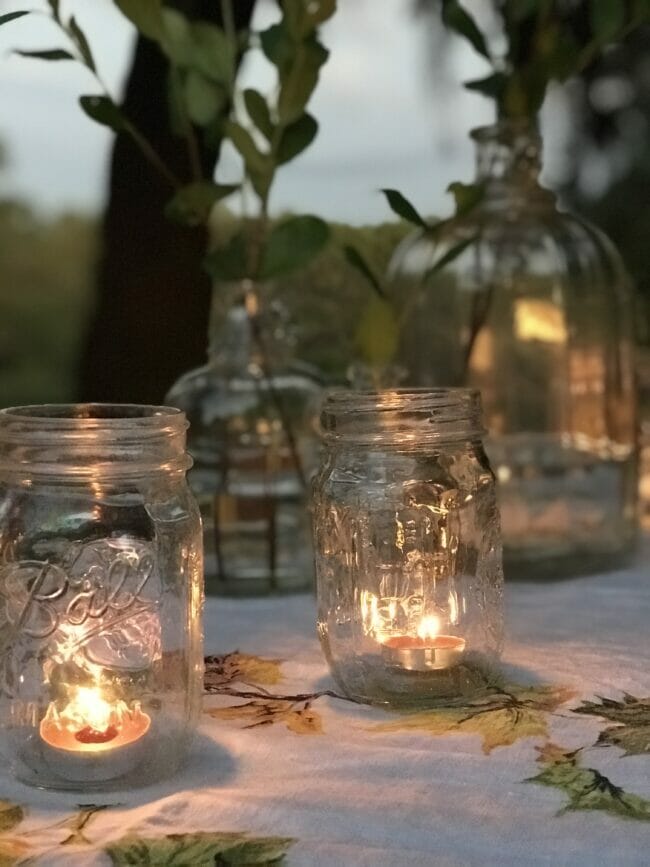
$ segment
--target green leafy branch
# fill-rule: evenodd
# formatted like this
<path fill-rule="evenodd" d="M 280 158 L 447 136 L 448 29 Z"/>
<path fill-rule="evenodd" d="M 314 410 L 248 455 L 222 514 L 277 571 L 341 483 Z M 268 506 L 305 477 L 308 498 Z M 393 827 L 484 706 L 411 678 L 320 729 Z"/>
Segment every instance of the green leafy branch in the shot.
<path fill-rule="evenodd" d="M 393 362 L 399 346 L 401 332 L 407 321 L 417 300 L 419 286 L 416 286 L 408 299 L 392 298 L 389 289 L 359 249 L 348 245 L 343 250 L 347 262 L 363 276 L 374 293 L 366 305 L 357 329 L 356 343 L 362 357 L 372 372 L 373 377 L 380 384 L 383 370 Z M 387 188 L 382 191 L 390 208 L 396 216 L 412 225 L 433 242 L 437 241 L 453 222 L 467 215 L 482 202 L 485 190 L 483 185 L 454 182 L 448 188 L 454 199 L 454 213 L 450 218 L 433 221 L 425 219 L 408 199 L 399 191 Z M 438 258 L 423 274 L 420 285 L 425 285 L 478 239 L 477 230 L 441 252 Z M 472 345 L 483 323 L 477 322 L 470 338 Z"/>
<path fill-rule="evenodd" d="M 304 266 L 327 244 L 330 230 L 324 221 L 312 215 L 293 217 L 272 228 L 268 214 L 270 193 L 278 170 L 303 152 L 314 141 L 319 123 L 306 109 L 328 55 L 317 36 L 318 27 L 335 13 L 336 0 L 278 0 L 281 20 L 260 33 L 238 34 L 233 25 L 232 0 L 222 0 L 224 27 L 201 20 L 192 20 L 158 0 L 114 0 L 115 4 L 141 35 L 156 42 L 169 64 L 168 99 L 172 130 L 186 142 L 191 178 L 179 178 L 172 172 L 143 133 L 112 98 L 99 73 L 89 41 L 74 17 L 63 18 L 59 0 L 47 0 L 51 19 L 69 42 L 69 47 L 35 51 L 18 51 L 21 56 L 48 61 L 77 61 L 94 76 L 102 93 L 80 97 L 80 107 L 89 118 L 115 132 L 129 134 L 147 161 L 169 185 L 173 194 L 165 210 L 169 218 L 186 225 L 207 225 L 214 205 L 243 187 L 250 187 L 259 199 L 259 211 L 225 246 L 208 252 L 204 266 L 215 280 L 267 280 Z M 198 146 L 199 136 L 217 152 L 218 143 L 228 138 L 243 159 L 242 183 L 219 183 L 203 174 Z M 278 78 L 277 95 L 267 98 L 252 87 L 239 92 L 236 85 L 237 62 L 252 48 L 259 48 L 276 70 Z M 0 16 L 1 25 L 39 10 L 22 10 Z"/>
<path fill-rule="evenodd" d="M 450 30 L 467 41 L 492 67 L 485 77 L 466 82 L 465 87 L 496 100 L 498 116 L 505 118 L 533 117 L 540 108 L 551 82 L 562 83 L 588 68 L 610 44 L 619 42 L 635 29 L 650 20 L 650 0 L 586 0 L 581 4 L 568 4 L 558 0 L 495 0 L 494 6 L 500 21 L 506 49 L 502 56 L 495 55 L 472 15 L 456 0 L 441 0 L 440 6 L 442 23 Z M 586 17 L 586 28 L 581 17 Z"/>

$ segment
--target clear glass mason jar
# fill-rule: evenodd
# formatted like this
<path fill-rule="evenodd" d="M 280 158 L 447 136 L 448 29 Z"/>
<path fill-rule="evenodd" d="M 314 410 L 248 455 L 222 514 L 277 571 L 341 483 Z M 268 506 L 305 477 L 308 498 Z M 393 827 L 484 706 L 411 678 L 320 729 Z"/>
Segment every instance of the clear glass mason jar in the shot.
<path fill-rule="evenodd" d="M 318 596 L 318 632 L 333 675 L 344 693 L 358 701 L 399 706 L 434 704 L 480 691 L 490 680 L 501 651 L 503 630 L 501 542 L 494 479 L 481 442 L 480 397 L 476 391 L 460 389 L 333 392 L 324 404 L 321 419 L 326 451 L 314 484 L 312 509 Z"/>
<path fill-rule="evenodd" d="M 2 754 L 20 780 L 41 787 L 80 790 L 124 788 L 144 785 L 173 773 L 183 759 L 199 713 L 202 690 L 202 555 L 199 511 L 184 478 L 191 461 L 185 451 L 186 418 L 180 411 L 165 407 L 83 404 L 20 407 L 0 411 L 0 741 Z"/>
<path fill-rule="evenodd" d="M 291 343 L 280 310 L 275 317 L 262 301 L 262 288 L 247 280 L 233 286 L 219 285 L 214 289 L 207 364 L 182 376 L 169 391 L 165 401 L 185 411 L 190 423 L 188 449 L 195 463 L 188 478 L 201 510 L 204 536 L 206 592 L 230 596 L 248 596 L 298 592 L 313 589 L 313 562 L 307 505 L 308 484 L 317 463 L 316 421 L 321 389 L 312 370 L 291 358 Z"/>
<path fill-rule="evenodd" d="M 463 385 L 480 389 L 487 430 L 486 449 L 498 480 L 506 578 L 552 579 L 614 568 L 625 563 L 633 550 L 636 525 L 636 395 L 634 385 L 634 343 L 630 286 L 620 257 L 603 233 L 584 221 L 557 209 L 556 196 L 540 185 L 541 141 L 537 131 L 525 122 L 506 121 L 473 132 L 477 148 L 477 183 L 483 187 L 483 198 L 475 209 L 432 232 L 416 232 L 397 249 L 390 267 L 391 285 L 404 322 L 397 361 L 408 373 L 400 384 L 424 387 Z M 442 268 L 435 267 L 451 250 L 456 252 Z"/>

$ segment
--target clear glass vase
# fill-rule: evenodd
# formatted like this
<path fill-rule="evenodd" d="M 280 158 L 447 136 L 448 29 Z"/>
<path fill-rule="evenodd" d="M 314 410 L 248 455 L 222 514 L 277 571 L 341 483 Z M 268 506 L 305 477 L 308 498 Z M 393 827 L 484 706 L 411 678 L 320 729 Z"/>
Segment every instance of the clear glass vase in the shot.
<path fill-rule="evenodd" d="M 503 629 L 501 545 L 494 479 L 481 442 L 480 399 L 477 392 L 461 389 L 336 392 L 323 404 L 322 423 L 326 449 L 313 488 L 313 522 L 318 595 L 318 630 L 324 652 L 339 687 L 357 701 L 398 706 L 426 706 L 476 694 L 491 682 L 501 650 Z"/>
<path fill-rule="evenodd" d="M 404 321 L 397 362 L 408 372 L 403 384 L 425 386 L 465 384 L 481 390 L 488 436 L 486 447 L 499 484 L 506 578 L 552 579 L 614 568 L 625 563 L 633 548 L 636 524 L 636 404 L 634 374 L 631 292 L 621 259 L 611 244 L 595 227 L 557 209 L 554 195 L 539 184 L 541 142 L 535 130 L 522 123 L 506 122 L 473 132 L 478 158 L 478 178 L 484 194 L 478 206 L 447 224 L 441 232 L 417 232 L 397 249 L 390 267 L 391 284 Z M 434 267 L 454 249 L 446 266 Z"/>
<path fill-rule="evenodd" d="M 306 500 L 308 483 L 317 462 L 316 418 L 321 389 L 312 370 L 291 359 L 291 344 L 282 310 L 269 309 L 262 304 L 261 288 L 246 280 L 234 286 L 217 286 L 214 291 L 207 364 L 182 376 L 170 390 L 165 401 L 183 410 L 189 419 L 188 449 L 195 462 L 188 479 L 200 505 L 203 522 L 206 587 L 208 593 L 233 596 L 244 596 L 305 591 L 313 588 L 313 562 Z"/>
<path fill-rule="evenodd" d="M 174 772 L 184 757 L 200 711 L 203 665 L 201 619 L 203 594 L 199 511 L 184 478 L 190 461 L 185 451 L 186 420 L 181 412 L 168 407 L 86 405 L 26 407 L 0 411 L 0 734 L 4 760 L 22 781 L 41 787 L 86 791 L 129 788 L 149 784 Z"/>

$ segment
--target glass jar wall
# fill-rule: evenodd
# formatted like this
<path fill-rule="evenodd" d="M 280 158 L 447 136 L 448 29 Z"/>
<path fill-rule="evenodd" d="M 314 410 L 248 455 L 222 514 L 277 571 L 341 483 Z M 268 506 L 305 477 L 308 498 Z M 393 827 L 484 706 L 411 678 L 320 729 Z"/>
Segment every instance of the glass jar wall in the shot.
<path fill-rule="evenodd" d="M 480 400 L 476 391 L 444 389 L 333 393 L 326 401 L 321 415 L 326 449 L 313 489 L 313 522 L 318 595 L 318 628 L 322 646 L 335 679 L 346 695 L 363 702 L 396 705 L 426 705 L 477 692 L 490 680 L 501 649 L 503 624 L 501 548 L 494 479 L 481 443 Z"/>
<path fill-rule="evenodd" d="M 635 404 L 632 313 L 628 282 L 619 256 L 599 230 L 557 209 L 554 196 L 538 184 L 541 145 L 538 135 L 525 124 L 508 122 L 475 131 L 481 199 L 479 205 L 438 232 L 414 234 L 397 250 L 391 268 L 392 285 L 404 322 L 398 362 L 409 372 L 403 384 L 426 387 L 464 384 L 481 389 L 488 436 L 486 447 L 499 483 L 506 577 L 553 579 L 623 565 L 634 546 L 636 493 Z M 452 248 L 458 254 L 441 269 L 433 268 Z"/>
<path fill-rule="evenodd" d="M 207 592 L 235 596 L 298 592 L 313 587 L 313 568 L 308 514 L 306 505 L 308 481 L 316 464 L 315 421 L 321 390 L 311 370 L 291 359 L 290 343 L 282 317 L 260 309 L 260 290 L 249 281 L 233 286 L 215 287 L 207 364 L 182 376 L 167 394 L 167 402 L 184 410 L 190 422 L 188 447 L 195 464 L 188 478 L 202 510 Z"/>
<path fill-rule="evenodd" d="M 2 753 L 18 778 L 36 786 L 80 790 L 141 786 L 172 773 L 181 764 L 197 721 L 202 693 L 202 562 L 199 512 L 184 478 L 191 462 L 185 452 L 186 417 L 176 409 L 138 406 L 73 405 L 16 408 L 0 411 L 0 725 Z"/>

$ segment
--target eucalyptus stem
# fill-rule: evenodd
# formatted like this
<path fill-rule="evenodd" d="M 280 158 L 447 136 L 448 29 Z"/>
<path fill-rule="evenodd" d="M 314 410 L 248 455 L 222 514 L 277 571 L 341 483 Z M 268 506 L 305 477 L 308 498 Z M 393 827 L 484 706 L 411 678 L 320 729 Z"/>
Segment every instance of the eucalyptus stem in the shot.
<path fill-rule="evenodd" d="M 130 120 L 126 119 L 125 124 L 125 131 L 127 131 L 139 149 L 142 155 L 149 163 L 174 190 L 176 190 L 182 187 L 182 183 L 167 166 L 158 154 L 146 137 Z"/>

